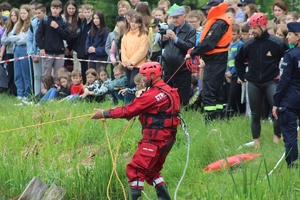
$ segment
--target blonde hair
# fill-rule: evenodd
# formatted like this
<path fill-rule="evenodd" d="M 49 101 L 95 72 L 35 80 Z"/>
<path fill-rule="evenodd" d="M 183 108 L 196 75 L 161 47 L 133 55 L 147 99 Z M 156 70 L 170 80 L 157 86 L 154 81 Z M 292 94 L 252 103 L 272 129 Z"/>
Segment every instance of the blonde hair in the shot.
<path fill-rule="evenodd" d="M 16 29 L 15 33 L 18 34 L 22 31 L 23 32 L 27 32 L 29 27 L 30 27 L 30 23 L 32 15 L 32 13 L 29 5 L 27 3 L 26 5 L 22 5 L 20 8 L 20 13 L 23 8 L 24 11 L 25 9 L 27 13 L 28 11 L 28 16 L 26 20 L 24 21 L 22 20 L 20 16 L 19 17 L 17 24 L 18 24 Z"/>
<path fill-rule="evenodd" d="M 71 77 L 81 77 L 81 72 L 78 70 L 73 70 L 71 74 Z"/>

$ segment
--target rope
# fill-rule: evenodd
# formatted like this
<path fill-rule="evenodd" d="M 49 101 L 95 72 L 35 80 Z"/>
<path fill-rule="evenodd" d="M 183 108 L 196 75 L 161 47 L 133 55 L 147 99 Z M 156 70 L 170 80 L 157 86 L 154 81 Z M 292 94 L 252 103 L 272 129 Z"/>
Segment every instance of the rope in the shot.
<path fill-rule="evenodd" d="M 193 73 L 197 73 L 198 74 L 200 70 L 199 66 L 200 62 L 200 56 L 196 56 L 192 59 L 188 59 L 183 61 L 182 63 L 172 75 L 167 81 L 166 83 L 168 83 L 181 68 L 186 62 L 186 65 L 187 69 Z M 187 51 L 187 55 L 188 53 L 189 55 L 192 50 L 192 48 L 191 48 Z"/>
<path fill-rule="evenodd" d="M 23 130 L 24 129 L 36 127 L 46 125 L 60 122 L 65 121 L 81 118 L 89 116 L 89 117 L 93 114 L 85 114 L 87 115 L 83 115 L 74 117 L 65 118 L 65 119 L 56 120 L 48 122 L 36 124 L 22 127 L 18 128 L 11 129 L 2 131 L 0 131 L 0 134 L 4 133 L 9 132 L 20 130 Z"/>
<path fill-rule="evenodd" d="M 186 173 L 187 168 L 189 160 L 190 144 L 190 139 L 188 131 L 188 127 L 187 125 L 181 116 L 180 115 L 181 125 L 183 130 L 185 134 L 187 142 L 187 153 L 185 165 L 182 175 L 178 183 L 174 193 L 174 200 L 178 199 L 177 198 L 177 193 L 181 184 Z"/>
<path fill-rule="evenodd" d="M 187 69 L 193 73 L 197 73 L 198 74 L 200 70 L 199 66 L 200 64 L 200 56 L 195 56 L 194 58 L 188 59 L 187 58 L 186 63 Z M 190 48 L 187 52 L 187 54 L 190 54 L 192 50 L 192 48 Z"/>
<path fill-rule="evenodd" d="M 128 129 L 130 125 L 133 121 L 136 118 L 132 118 L 125 127 L 125 129 L 120 141 L 116 150 L 115 157 L 113 154 L 112 147 L 111 149 L 110 139 L 109 137 L 105 118 L 101 120 L 105 128 L 106 135 L 107 141 L 108 146 L 111 157 L 113 167 L 112 168 L 111 174 L 109 180 L 106 191 L 107 199 L 111 200 L 110 199 L 109 194 L 109 190 L 111 183 L 114 172 L 116 176 L 116 177 L 122 188 L 123 193 L 124 197 L 125 200 L 126 198 L 126 193 L 125 188 L 121 180 L 118 175 L 116 168 L 117 165 L 116 165 L 118 154 L 121 144 Z"/>
<path fill-rule="evenodd" d="M 278 161 L 274 167 L 262 180 L 264 180 L 272 174 L 273 172 L 278 166 L 285 157 L 285 151 L 282 156 Z"/>

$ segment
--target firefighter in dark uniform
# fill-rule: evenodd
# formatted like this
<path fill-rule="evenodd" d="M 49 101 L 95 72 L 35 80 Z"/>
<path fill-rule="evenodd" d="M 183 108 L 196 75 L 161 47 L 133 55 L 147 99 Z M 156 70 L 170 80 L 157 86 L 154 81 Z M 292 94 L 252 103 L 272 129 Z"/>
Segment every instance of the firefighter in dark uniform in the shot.
<path fill-rule="evenodd" d="M 142 133 L 143 137 L 138 144 L 138 148 L 131 161 L 127 164 L 126 173 L 131 190 L 132 200 L 135 200 L 139 198 L 144 187 L 144 181 L 156 188 L 158 199 L 171 200 L 163 178 L 160 173 L 166 158 L 176 139 L 177 126 L 180 124 L 179 110 L 180 112 L 180 99 L 176 88 L 172 88 L 162 80 L 162 66 L 157 62 L 149 62 L 141 65 L 139 72 L 143 75 L 142 79 L 146 88 L 148 88 L 140 97 L 136 97 L 133 102 L 125 106 L 107 110 L 98 109 L 91 119 L 110 118 L 131 118 L 139 115 L 139 119 L 142 126 Z"/>
<path fill-rule="evenodd" d="M 274 97 L 274 105 L 272 111 L 275 118 L 278 119 L 283 136 L 286 150 L 285 154 L 288 167 L 298 167 L 298 163 L 297 126 L 297 121 L 300 111 L 300 22 L 292 22 L 287 24 L 288 29 L 288 33 L 287 38 L 289 43 L 296 47 L 285 52 L 283 61 L 281 65 L 283 72 L 278 83 Z"/>
<path fill-rule="evenodd" d="M 208 12 L 207 21 L 201 35 L 200 40 L 200 44 L 194 47 L 190 54 L 186 55 L 185 59 L 189 59 L 197 55 L 201 56 L 205 63 L 204 75 L 203 80 L 203 87 L 202 94 L 204 109 L 207 113 L 206 120 L 208 122 L 215 119 L 219 117 L 223 117 L 223 108 L 222 89 L 222 85 L 227 64 L 229 45 L 231 41 L 232 37 L 232 24 L 228 17 L 227 17 L 225 13 L 228 6 L 226 3 L 220 3 L 219 5 L 210 7 Z"/>

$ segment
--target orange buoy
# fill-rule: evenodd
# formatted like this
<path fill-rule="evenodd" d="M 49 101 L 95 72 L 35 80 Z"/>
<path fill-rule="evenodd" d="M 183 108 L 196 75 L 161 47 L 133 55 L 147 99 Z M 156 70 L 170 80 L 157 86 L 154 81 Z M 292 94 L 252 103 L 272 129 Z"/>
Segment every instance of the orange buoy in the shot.
<path fill-rule="evenodd" d="M 215 171 L 220 170 L 223 168 L 228 168 L 228 164 L 230 167 L 239 165 L 242 162 L 247 161 L 251 161 L 256 157 L 258 157 L 262 155 L 260 154 L 240 154 L 238 155 L 232 156 L 225 159 L 222 159 L 214 162 L 210 164 L 206 167 L 203 170 L 206 172 L 211 172 Z"/>

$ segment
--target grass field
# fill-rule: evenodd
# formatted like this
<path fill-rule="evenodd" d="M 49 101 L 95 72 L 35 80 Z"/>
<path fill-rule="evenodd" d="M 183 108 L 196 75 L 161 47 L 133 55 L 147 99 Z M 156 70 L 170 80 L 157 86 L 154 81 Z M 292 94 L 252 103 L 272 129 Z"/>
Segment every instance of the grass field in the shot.
<path fill-rule="evenodd" d="M 135 151 L 137 143 L 141 138 L 141 127 L 137 119 L 131 124 L 126 132 L 120 132 L 129 122 L 124 119 L 107 119 L 105 125 L 99 120 L 90 120 L 88 115 L 93 113 L 93 108 L 107 108 L 112 107 L 109 101 L 101 104 L 80 102 L 72 103 L 65 102 L 61 103 L 53 102 L 38 106 L 27 106 L 19 107 L 13 105 L 20 102 L 15 98 L 0 94 L 0 199 L 10 199 L 21 194 L 31 179 L 36 176 L 50 186 L 54 182 L 65 188 L 67 192 L 64 199 L 92 199 L 108 199 L 106 191 L 109 183 L 108 196 L 112 199 L 124 199 L 122 185 L 124 185 L 127 193 L 127 179 L 125 173 L 125 166 Z M 299 169 L 288 170 L 284 159 L 269 177 L 263 179 L 273 168 L 284 152 L 283 141 L 278 146 L 272 142 L 272 125 L 269 121 L 262 122 L 261 146 L 257 151 L 250 147 L 237 150 L 239 146 L 251 140 L 250 121 L 247 117 L 237 117 L 227 122 L 215 122 L 205 127 L 203 113 L 188 111 L 181 114 L 188 125 L 191 142 L 190 155 L 187 171 L 177 194 L 177 200 L 244 199 L 300 199 L 300 180 Z M 185 164 L 187 152 L 187 142 L 183 131 L 179 126 L 177 136 L 177 141 L 167 159 L 162 172 L 172 198 L 183 171 Z M 250 162 L 243 163 L 237 167 L 212 173 L 207 173 L 202 170 L 210 163 L 223 158 L 242 153 L 259 153 L 263 155 Z M 107 143 L 106 132 L 106 127 L 110 140 L 113 156 L 116 160 L 116 171 L 122 183 L 121 185 L 115 175 L 110 179 L 113 167 L 111 156 Z M 146 185 L 143 195 L 143 199 L 157 199 L 153 187 Z M 100 149 L 96 156 L 86 162 L 82 163 L 87 157 L 98 149 Z"/>

